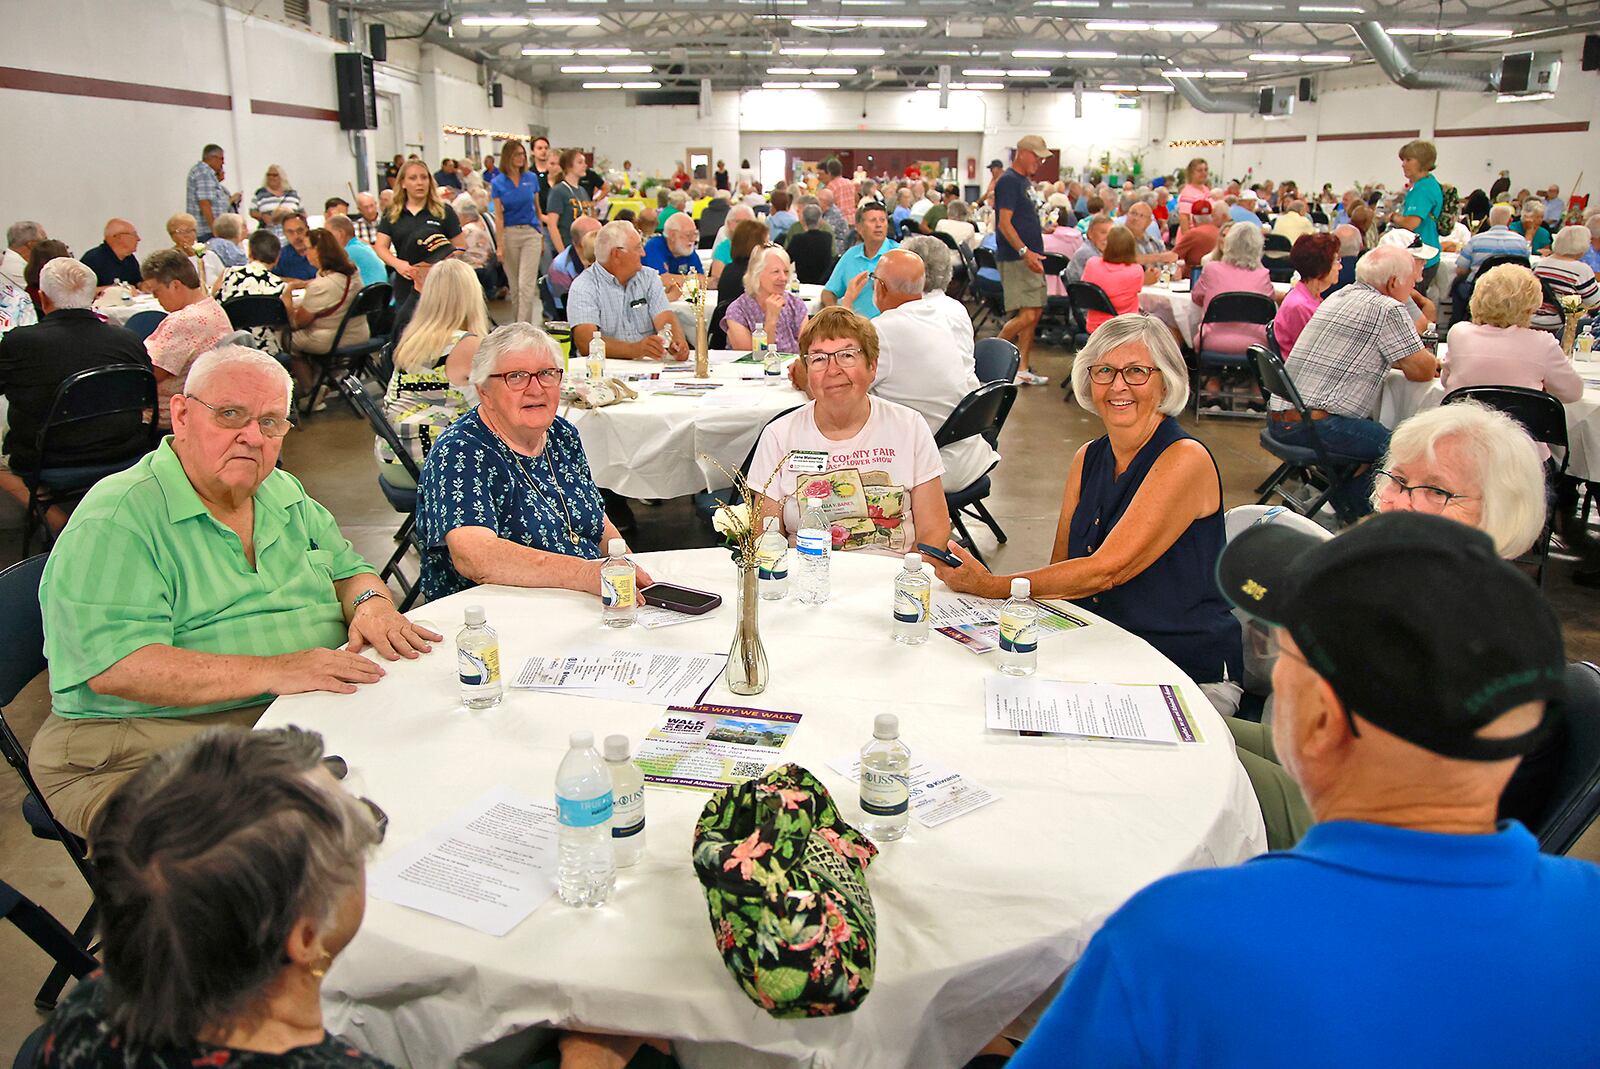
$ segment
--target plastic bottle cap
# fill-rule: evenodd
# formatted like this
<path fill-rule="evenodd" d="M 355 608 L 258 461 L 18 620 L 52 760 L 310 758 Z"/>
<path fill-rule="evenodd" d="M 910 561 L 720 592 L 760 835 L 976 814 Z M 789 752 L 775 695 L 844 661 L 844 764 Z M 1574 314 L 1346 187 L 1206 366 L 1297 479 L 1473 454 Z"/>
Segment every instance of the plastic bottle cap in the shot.
<path fill-rule="evenodd" d="M 592 749 L 594 740 L 592 732 L 588 731 L 573 731 L 569 737 L 569 746 L 573 749 Z"/>
<path fill-rule="evenodd" d="M 1023 576 L 1012 579 L 1010 597 L 1017 599 L 1028 599 L 1031 595 L 1031 581 Z"/>
<path fill-rule="evenodd" d="M 763 521 L 763 531 L 775 531 L 778 521 L 778 517 L 774 516 L 768 516 Z"/>
<path fill-rule="evenodd" d="M 625 556 L 627 552 L 627 548 L 625 540 L 618 538 L 609 540 L 608 547 L 608 554 L 613 557 Z"/>
<path fill-rule="evenodd" d="M 921 570 L 922 564 L 922 558 L 920 553 L 914 552 L 908 552 L 904 558 L 906 570 L 914 572 Z"/>
<path fill-rule="evenodd" d="M 466 624 L 470 626 L 477 625 L 482 625 L 486 621 L 485 611 L 482 606 L 474 605 L 465 607 L 464 618 Z"/>
<path fill-rule="evenodd" d="M 898 715 L 883 712 L 875 717 L 874 728 L 874 737 L 880 739 L 898 739 Z"/>
<path fill-rule="evenodd" d="M 604 741 L 604 756 L 609 760 L 627 760 L 630 755 L 629 739 L 624 735 L 608 735 Z"/>

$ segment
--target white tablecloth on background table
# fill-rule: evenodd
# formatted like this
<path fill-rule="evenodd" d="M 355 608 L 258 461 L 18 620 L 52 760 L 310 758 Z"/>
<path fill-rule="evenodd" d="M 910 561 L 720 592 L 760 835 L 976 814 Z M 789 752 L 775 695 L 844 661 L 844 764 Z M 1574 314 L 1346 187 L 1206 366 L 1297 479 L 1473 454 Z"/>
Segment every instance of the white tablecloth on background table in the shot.
<path fill-rule="evenodd" d="M 329 1028 L 399 1066 L 446 1067 L 461 1050 L 540 1024 L 669 1037 L 685 1068 L 954 1069 L 1045 991 L 1077 958 L 1106 917 L 1136 891 L 1172 871 L 1237 863 L 1265 849 L 1260 812 L 1227 730 L 1196 685 L 1145 642 L 1105 622 L 1040 641 L 1040 674 L 1059 679 L 1177 683 L 1206 741 L 1182 746 L 1018 737 L 984 728 L 984 684 L 995 664 L 935 634 L 924 647 L 898 647 L 889 638 L 894 558 L 859 552 L 833 556 L 833 600 L 821 607 L 762 602 L 760 627 L 771 664 L 771 685 L 760 697 L 738 700 L 718 681 L 705 701 L 797 712 L 804 716 L 783 754 L 808 768 L 829 788 L 847 821 L 860 819 L 855 788 L 826 763 L 868 741 L 874 714 L 893 709 L 912 753 L 938 759 L 998 793 L 1001 800 L 934 829 L 913 824 L 903 840 L 887 844 L 867 874 L 878 920 L 875 986 L 859 1010 L 836 1019 L 774 1021 L 745 997 L 717 953 L 690 855 L 692 828 L 709 794 L 649 788 L 646 857 L 621 873 L 614 900 L 598 911 L 572 910 L 553 897 L 503 939 L 379 900 L 369 901 L 364 928 L 330 971 L 322 990 Z M 572 729 L 641 738 L 663 713 L 658 707 L 514 690 L 497 709 L 468 712 L 460 706 L 449 639 L 417 662 L 386 663 L 387 677 L 353 695 L 308 694 L 277 699 L 260 724 L 317 729 L 350 766 L 350 788 L 377 801 L 391 818 L 380 857 L 424 834 L 497 783 L 547 802 Z M 731 639 L 734 569 L 725 551 L 697 550 L 640 556 L 654 577 L 721 593 L 725 604 L 694 623 L 655 630 L 603 631 L 595 596 L 486 586 L 415 609 L 412 616 L 453 637 L 466 603 L 481 604 L 500 636 L 507 675 L 529 655 L 601 643 L 685 652 L 726 650 Z"/>
<path fill-rule="evenodd" d="M 165 314 L 165 311 L 154 296 L 139 294 L 130 301 L 111 300 L 93 305 L 93 310 L 106 317 L 109 322 L 119 325 L 125 325 L 137 313 L 151 311 Z"/>
<path fill-rule="evenodd" d="M 738 471 L 768 420 L 782 412 L 806 402 L 807 398 L 791 386 L 787 376 L 763 376 L 758 365 L 728 363 L 746 354 L 717 349 L 711 378 L 728 383 L 704 394 L 650 393 L 651 382 L 629 382 L 640 395 L 636 400 L 590 411 L 568 406 L 562 414 L 577 426 L 596 484 L 628 497 L 665 499 L 730 485 L 730 480 L 701 455 L 712 456 L 731 471 Z M 692 372 L 665 371 L 659 362 L 632 360 L 608 360 L 607 374 L 624 378 L 639 374 L 660 373 L 660 382 L 691 378 Z"/>
<path fill-rule="evenodd" d="M 1140 294 L 1140 309 L 1178 329 L 1185 343 L 1192 348 L 1197 330 L 1202 318 L 1201 306 L 1192 301 L 1192 285 L 1180 284 L 1180 289 L 1158 283 L 1142 287 Z M 1292 284 L 1276 282 L 1272 286 L 1280 298 L 1289 292 Z"/>
<path fill-rule="evenodd" d="M 1575 361 L 1574 366 L 1586 382 L 1585 392 L 1579 400 L 1564 405 L 1567 417 L 1570 457 L 1568 465 L 1569 474 L 1588 481 L 1600 481 L 1600 361 Z M 1380 393 L 1378 420 L 1391 429 L 1416 412 L 1436 406 L 1441 402 L 1446 392 L 1439 380 L 1428 382 L 1409 382 L 1400 371 L 1392 370 L 1386 373 Z"/>

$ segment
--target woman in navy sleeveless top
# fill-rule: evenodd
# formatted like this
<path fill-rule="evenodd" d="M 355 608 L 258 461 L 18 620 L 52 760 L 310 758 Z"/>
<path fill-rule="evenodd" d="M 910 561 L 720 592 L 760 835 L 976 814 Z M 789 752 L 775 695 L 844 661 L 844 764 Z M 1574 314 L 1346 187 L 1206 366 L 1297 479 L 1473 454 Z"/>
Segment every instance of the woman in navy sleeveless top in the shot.
<path fill-rule="evenodd" d="M 1051 565 L 1026 573 L 1036 597 L 1069 599 L 1148 641 L 1199 684 L 1242 680 L 1241 630 L 1215 580 L 1215 566 L 1225 540 L 1220 475 L 1208 449 L 1181 428 L 1174 416 L 1185 407 L 1189 394 L 1187 370 L 1169 331 L 1160 321 L 1138 313 L 1112 318 L 1097 330 L 1073 363 L 1073 387 L 1080 402 L 1103 419 L 1108 433 L 1079 449 L 1068 477 Z M 965 564 L 956 570 L 935 562 L 936 573 L 954 590 L 1005 598 L 1012 575 L 994 576 L 952 542 Z"/>

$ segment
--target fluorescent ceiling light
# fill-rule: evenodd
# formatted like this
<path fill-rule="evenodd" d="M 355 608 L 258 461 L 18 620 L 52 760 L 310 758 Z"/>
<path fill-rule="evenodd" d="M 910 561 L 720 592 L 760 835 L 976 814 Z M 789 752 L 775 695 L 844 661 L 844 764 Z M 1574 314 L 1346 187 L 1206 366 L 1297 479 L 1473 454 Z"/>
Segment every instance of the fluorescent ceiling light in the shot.
<path fill-rule="evenodd" d="M 1221 79 L 1230 80 L 1247 79 L 1249 76 L 1248 72 L 1242 71 L 1218 70 L 1205 72 L 1206 79 Z"/>
<path fill-rule="evenodd" d="M 1499 37 L 1510 36 L 1513 31 L 1506 29 L 1474 28 L 1458 28 L 1400 27 L 1386 30 L 1392 35 L 1399 36 L 1444 36 L 1483 37 Z"/>
<path fill-rule="evenodd" d="M 1542 92 L 1526 95 L 1504 94 L 1496 96 L 1497 103 L 1503 103 L 1548 100 L 1555 98 L 1555 94 L 1551 92 Z"/>
<path fill-rule="evenodd" d="M 1173 86 L 1162 84 L 1150 84 L 1148 85 L 1141 85 L 1138 87 L 1140 92 L 1157 93 L 1171 93 L 1175 91 Z"/>
<path fill-rule="evenodd" d="M 649 65 L 608 65 L 605 72 L 609 74 L 648 74 L 653 73 L 653 67 Z"/>
<path fill-rule="evenodd" d="M 1162 75 L 1168 77 L 1202 78 L 1205 77 L 1205 72 L 1198 70 L 1168 69 L 1160 71 Z"/>
<path fill-rule="evenodd" d="M 971 69 L 963 69 L 962 74 L 968 77 L 975 77 L 996 78 L 1005 77 L 1008 72 L 1001 69 L 973 68 Z"/>
<path fill-rule="evenodd" d="M 520 27 L 529 25 L 530 18 L 522 16 L 464 16 L 459 20 L 463 26 L 491 27 Z"/>
<path fill-rule="evenodd" d="M 1282 10 L 1282 5 L 1270 4 L 1240 3 L 1217 3 L 1212 5 L 1213 9 L 1255 12 L 1268 12 Z"/>
<path fill-rule="evenodd" d="M 583 83 L 583 88 L 590 90 L 614 90 L 622 88 L 622 84 L 619 82 L 587 82 Z"/>
<path fill-rule="evenodd" d="M 549 15 L 547 16 L 536 16 L 529 20 L 532 26 L 547 27 L 591 27 L 598 26 L 600 21 L 598 17 L 592 16 L 568 15 Z"/>
<path fill-rule="evenodd" d="M 794 17 L 789 20 L 796 28 L 824 30 L 863 28 L 926 28 L 926 19 L 911 17 L 906 18 L 894 17 Z"/>
<path fill-rule="evenodd" d="M 1087 29 L 1092 32 L 1101 32 L 1105 31 L 1118 32 L 1148 32 L 1152 25 L 1148 22 L 1111 20 L 1112 21 L 1091 20 L 1085 24 Z"/>
<path fill-rule="evenodd" d="M 811 68 L 786 66 L 788 67 L 770 67 L 765 70 L 768 75 L 779 76 L 791 76 L 808 75 L 814 72 Z"/>
<path fill-rule="evenodd" d="M 828 49 L 819 47 L 788 47 L 780 49 L 780 54 L 787 56 L 824 56 L 828 54 Z"/>
<path fill-rule="evenodd" d="M 885 55 L 885 50 L 881 48 L 831 48 L 826 50 L 826 54 L 836 56 L 879 57 Z"/>
<path fill-rule="evenodd" d="M 1051 76 L 1051 71 L 1044 69 L 1013 69 L 1006 72 L 1007 76 L 1015 78 L 1047 78 Z"/>
<path fill-rule="evenodd" d="M 1474 37 L 1502 37 L 1512 35 L 1513 30 L 1507 29 L 1473 28 L 1462 28 L 1449 31 L 1453 36 Z"/>
<path fill-rule="evenodd" d="M 1306 54 L 1301 57 L 1303 61 L 1308 62 L 1346 63 L 1351 61 L 1351 57 L 1343 54 Z"/>
<path fill-rule="evenodd" d="M 1085 60 L 1114 59 L 1118 58 L 1119 53 L 1112 51 L 1080 50 L 1073 50 L 1065 53 L 1066 58 Z M 1021 57 L 1022 53 L 1013 53 Z"/>
<path fill-rule="evenodd" d="M 1034 59 L 1060 59 L 1073 54 L 1057 50 L 1014 50 L 1010 53 L 1013 58 Z"/>
<path fill-rule="evenodd" d="M 870 7 L 893 6 L 900 0 L 841 0 L 843 6 Z"/>
<path fill-rule="evenodd" d="M 1203 33 L 1215 32 L 1218 28 L 1217 23 L 1203 22 L 1157 22 L 1152 25 L 1152 29 L 1157 32 L 1180 33 L 1186 32 Z"/>
<path fill-rule="evenodd" d="M 1351 14 L 1366 14 L 1365 9 L 1360 7 L 1346 6 L 1339 6 L 1303 5 L 1299 7 L 1299 12 L 1308 13 Z"/>
<path fill-rule="evenodd" d="M 1097 9 L 1101 6 L 1098 0 L 1035 0 L 1034 6 L 1043 7 L 1085 9 Z"/>
<path fill-rule="evenodd" d="M 821 76 L 854 76 L 858 73 L 858 69 L 853 67 L 818 67 L 811 69 L 808 73 Z"/>
<path fill-rule="evenodd" d="M 792 17 L 790 21 L 793 26 L 809 29 L 843 29 L 854 28 L 859 25 L 859 20 L 848 18 L 826 17 Z"/>
<path fill-rule="evenodd" d="M 656 89 L 661 88 L 661 81 L 651 80 L 649 81 L 631 81 L 622 83 L 622 88 L 632 90 L 643 90 Z"/>
<path fill-rule="evenodd" d="M 522 55 L 526 57 L 554 57 L 574 55 L 574 50 L 570 48 L 553 48 L 527 47 L 522 49 Z"/>
<path fill-rule="evenodd" d="M 1127 84 L 1100 84 L 1099 89 L 1105 92 L 1138 92 L 1137 86 Z"/>
<path fill-rule="evenodd" d="M 634 54 L 632 50 L 624 47 L 597 47 L 577 49 L 577 55 L 589 57 L 612 56 L 625 56 Z"/>
<path fill-rule="evenodd" d="M 839 89 L 840 83 L 836 81 L 806 81 L 801 83 L 802 87 L 808 89 Z"/>
<path fill-rule="evenodd" d="M 606 73 L 606 68 L 602 66 L 576 65 L 565 65 L 560 68 L 562 74 L 601 74 Z"/>
<path fill-rule="evenodd" d="M 1297 54 L 1259 52 L 1248 55 L 1250 60 L 1256 62 L 1280 62 L 1291 63 L 1300 61 L 1301 57 Z"/>

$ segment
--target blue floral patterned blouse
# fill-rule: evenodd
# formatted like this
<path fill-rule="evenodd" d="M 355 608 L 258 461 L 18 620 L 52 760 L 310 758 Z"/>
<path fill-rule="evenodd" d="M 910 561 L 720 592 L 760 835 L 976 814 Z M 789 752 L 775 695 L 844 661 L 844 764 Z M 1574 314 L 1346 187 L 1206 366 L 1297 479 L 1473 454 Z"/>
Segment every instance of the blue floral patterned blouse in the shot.
<path fill-rule="evenodd" d="M 602 496 L 591 475 L 578 433 L 570 422 L 557 416 L 549 429 L 544 452 L 537 458 L 518 455 L 485 425 L 477 407 L 448 427 L 427 455 L 418 492 L 417 528 L 423 547 L 421 577 L 422 592 L 430 601 L 474 586 L 455 570 L 445 543 L 446 534 L 459 527 L 485 527 L 503 539 L 540 550 L 592 559 L 600 557 L 605 517 Z"/>

